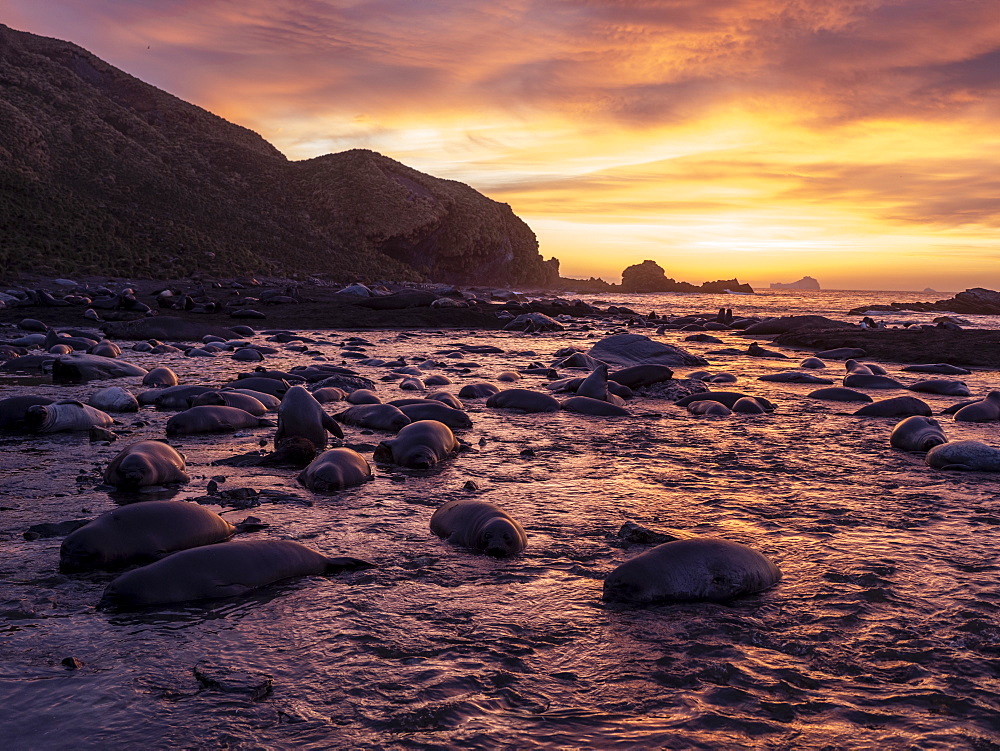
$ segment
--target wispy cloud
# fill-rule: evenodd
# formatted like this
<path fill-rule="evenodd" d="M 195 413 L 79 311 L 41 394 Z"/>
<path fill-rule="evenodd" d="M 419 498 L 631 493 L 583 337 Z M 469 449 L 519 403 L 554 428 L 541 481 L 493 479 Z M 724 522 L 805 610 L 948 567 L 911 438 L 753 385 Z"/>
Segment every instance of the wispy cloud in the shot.
<path fill-rule="evenodd" d="M 995 0 L 713 0 L 513 0 L 503 3 L 388 0 L 6 0 L 4 22 L 29 31 L 70 39 L 145 80 L 260 132 L 294 159 L 355 147 L 374 148 L 423 170 L 472 183 L 534 220 L 545 253 L 558 247 L 566 266 L 585 267 L 586 248 L 575 250 L 566 227 L 578 224 L 578 243 L 596 242 L 593 225 L 603 223 L 649 254 L 659 235 L 663 254 L 718 245 L 721 232 L 773 239 L 775 248 L 800 241 L 803 253 L 837 243 L 823 225 L 835 217 L 842 230 L 841 256 L 854 244 L 882 247 L 891 258 L 904 247 L 941 249 L 943 234 L 972 253 L 996 235 L 1000 128 L 1000 19 Z"/>

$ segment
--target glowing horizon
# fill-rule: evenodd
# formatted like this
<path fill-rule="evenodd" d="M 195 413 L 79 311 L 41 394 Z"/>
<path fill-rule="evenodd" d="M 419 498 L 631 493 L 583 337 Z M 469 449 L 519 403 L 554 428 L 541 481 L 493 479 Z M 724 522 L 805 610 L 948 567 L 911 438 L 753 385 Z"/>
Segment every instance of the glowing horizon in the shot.
<path fill-rule="evenodd" d="M 723 0 L 708 7 L 694 0 L 538 1 L 464 4 L 303 0 L 296 2 L 53 0 L 7 0 L 4 23 L 25 31 L 70 40 L 133 75 L 257 132 L 294 160 L 352 148 L 370 148 L 435 176 L 459 180 L 512 207 L 535 231 L 544 257 L 559 257 L 563 276 L 618 279 L 623 268 L 648 258 L 659 263 L 670 277 L 695 283 L 734 276 L 756 287 L 813 276 L 827 289 L 959 290 L 974 286 L 1000 288 L 1000 168 L 1000 17 L 992 0 L 970 0 L 958 6 L 935 0 L 842 0 L 815 6 L 771 0 Z"/>

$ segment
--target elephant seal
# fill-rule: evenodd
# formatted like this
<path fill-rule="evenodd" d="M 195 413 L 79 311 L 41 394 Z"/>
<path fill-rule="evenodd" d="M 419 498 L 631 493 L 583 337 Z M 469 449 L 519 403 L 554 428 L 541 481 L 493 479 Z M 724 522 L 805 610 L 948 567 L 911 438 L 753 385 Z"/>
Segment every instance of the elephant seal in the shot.
<path fill-rule="evenodd" d="M 281 403 L 281 399 L 273 395 L 262 392 L 249 389 L 235 388 L 232 389 L 226 388 L 223 393 L 241 394 L 252 397 L 261 403 L 266 409 L 269 412 L 277 411 Z"/>
<path fill-rule="evenodd" d="M 1000 471 L 1000 450 L 978 441 L 968 440 L 941 444 L 930 449 L 924 459 L 931 468 L 946 470 L 985 471 L 996 472 Z"/>
<path fill-rule="evenodd" d="M 56 400 L 50 397 L 38 395 L 23 395 L 10 397 L 0 400 L 0 429 L 11 430 L 20 430 L 28 428 L 25 420 L 28 408 L 36 405 L 41 406 L 53 404 Z"/>
<path fill-rule="evenodd" d="M 762 347 L 756 342 L 752 342 L 748 347 L 745 353 L 746 354 L 753 357 L 788 359 L 788 356 L 782 353 L 775 351 L 766 349 Z"/>
<path fill-rule="evenodd" d="M 798 367 L 810 369 L 822 369 L 826 368 L 825 362 L 821 359 L 817 357 L 808 357 L 803 360 Z"/>
<path fill-rule="evenodd" d="M 75 400 L 64 400 L 45 405 L 34 405 L 26 408 L 24 422 L 30 432 L 43 433 L 89 430 L 94 427 L 108 428 L 115 421 L 107 413 Z"/>
<path fill-rule="evenodd" d="M 643 604 L 664 601 L 724 601 L 738 596 L 760 592 L 773 586 L 781 580 L 781 572 L 775 564 L 762 554 L 744 545 L 730 541 L 710 538 L 692 538 L 663 543 L 621 564 L 604 581 L 603 600 L 634 604 Z"/>
<path fill-rule="evenodd" d="M 527 543 L 527 537 L 521 525 L 508 514 L 496 505 L 483 501 L 467 499 L 459 499 L 445 503 L 435 511 L 430 520 L 430 528 L 433 533 L 450 543 L 498 557 L 506 557 L 521 554 Z"/>
<path fill-rule="evenodd" d="M 448 426 L 435 420 L 422 420 L 404 426 L 395 438 L 383 441 L 375 449 L 373 457 L 376 461 L 381 461 L 416 469 L 427 469 L 443 460 L 459 448 L 460 444 Z"/>
<path fill-rule="evenodd" d="M 485 405 L 490 408 L 519 410 L 528 413 L 540 413 L 557 412 L 560 408 L 559 402 L 552 396 L 527 389 L 519 389 L 515 388 L 498 392 L 489 397 Z"/>
<path fill-rule="evenodd" d="M 242 409 L 258 417 L 264 416 L 268 411 L 266 406 L 257 398 L 249 395 L 228 390 L 221 391 L 208 391 L 198 395 L 191 401 L 191 406 L 228 406 Z"/>
<path fill-rule="evenodd" d="M 561 409 L 575 413 L 596 416 L 630 416 L 629 411 L 623 407 L 609 402 L 584 396 L 574 396 L 564 400 L 561 404 Z"/>
<path fill-rule="evenodd" d="M 969 388 L 964 382 L 944 379 L 929 379 L 916 382 L 907 387 L 911 391 L 951 396 L 967 397 L 971 395 Z"/>
<path fill-rule="evenodd" d="M 943 375 L 967 375 L 972 373 L 969 369 L 945 363 L 938 363 L 936 364 L 921 364 L 906 366 L 900 369 L 905 372 L 914 372 Z"/>
<path fill-rule="evenodd" d="M 310 463 L 297 477 L 297 481 L 310 490 L 321 493 L 328 493 L 360 485 L 373 478 L 372 470 L 368 462 L 357 452 L 349 448 L 335 448 L 323 452 Z"/>
<path fill-rule="evenodd" d="M 868 404 L 854 412 L 853 416 L 896 417 L 903 417 L 911 415 L 930 417 L 932 413 L 931 407 L 921 400 L 910 396 L 902 396 L 875 402 Z"/>
<path fill-rule="evenodd" d="M 52 375 L 54 383 L 82 383 L 92 380 L 112 379 L 121 377 L 140 376 L 146 376 L 147 370 L 129 363 L 98 355 L 78 354 L 59 356 L 52 361 Z"/>
<path fill-rule="evenodd" d="M 632 389 L 672 380 L 674 371 L 665 365 L 653 364 L 646 364 L 627 367 L 608 374 L 608 380 L 612 381 Z"/>
<path fill-rule="evenodd" d="M 199 395 L 213 391 L 211 387 L 196 385 L 179 385 L 160 389 L 155 389 L 140 393 L 138 399 L 140 404 L 152 403 L 159 410 L 183 410 L 189 408 Z"/>
<path fill-rule="evenodd" d="M 498 393 L 500 389 L 493 384 L 484 382 L 468 384 L 460 389 L 458 397 L 471 399 L 486 398 Z"/>
<path fill-rule="evenodd" d="M 698 400 L 687 405 L 687 410 L 692 414 L 703 416 L 728 416 L 732 414 L 732 410 L 722 403 L 711 400 Z"/>
<path fill-rule="evenodd" d="M 464 410 L 464 404 L 455 396 L 447 392 L 441 391 L 430 394 L 425 397 L 428 400 L 438 401 L 455 409 Z"/>
<path fill-rule="evenodd" d="M 806 383 L 807 384 L 832 384 L 833 380 L 806 373 L 802 373 L 794 371 L 786 371 L 778 373 L 766 374 L 759 377 L 758 380 L 768 382 Z"/>
<path fill-rule="evenodd" d="M 937 445 L 946 443 L 947 439 L 939 423 L 935 420 L 926 416 L 913 415 L 896 424 L 890 436 L 890 444 L 895 448 L 907 451 L 925 452 Z"/>
<path fill-rule="evenodd" d="M 166 422 L 166 435 L 224 432 L 273 425 L 270 421 L 255 416 L 241 409 L 225 406 L 195 406 L 174 415 Z"/>
<path fill-rule="evenodd" d="M 323 408 L 310 392 L 300 385 L 294 385 L 286 392 L 278 409 L 278 425 L 274 440 L 276 447 L 286 439 L 294 437 L 303 438 L 313 443 L 317 451 L 325 449 L 328 443 L 327 432 L 338 438 L 345 437 L 342 428 Z"/>
<path fill-rule="evenodd" d="M 328 557 L 299 543 L 288 540 L 258 539 L 234 541 L 182 550 L 153 563 L 120 575 L 107 586 L 98 605 L 100 609 L 132 610 L 157 605 L 243 595 L 255 589 L 289 578 L 326 574 L 371 567 L 370 563 L 351 557 Z"/>
<path fill-rule="evenodd" d="M 147 563 L 176 551 L 221 542 L 232 536 L 238 529 L 215 513 L 195 503 L 168 500 L 137 503 L 112 510 L 74 531 L 65 538 L 60 549 L 60 571 L 75 572 L 97 569 L 113 569 L 136 563 Z"/>
<path fill-rule="evenodd" d="M 291 386 L 285 379 L 278 379 L 260 376 L 239 378 L 224 385 L 222 389 L 249 389 L 263 392 L 281 399 Z"/>
<path fill-rule="evenodd" d="M 158 366 L 148 371 L 142 380 L 142 385 L 149 387 L 163 387 L 174 386 L 179 383 L 177 376 L 170 368 L 163 366 Z"/>
<path fill-rule="evenodd" d="M 733 413 L 752 414 L 765 414 L 767 411 L 757 399 L 750 397 L 743 397 L 735 402 L 731 409 Z"/>
<path fill-rule="evenodd" d="M 168 444 L 157 440 L 143 440 L 129 446 L 118 453 L 112 460 L 103 475 L 103 482 L 123 490 L 135 490 L 142 487 L 172 483 L 187 483 L 190 479 L 186 472 L 184 457 Z"/>
<path fill-rule="evenodd" d="M 345 399 L 349 404 L 357 405 L 368 404 L 381 404 L 382 400 L 374 391 L 367 389 L 358 389 L 348 393 Z"/>
<path fill-rule="evenodd" d="M 967 404 L 956 411 L 953 419 L 957 422 L 989 422 L 1000 421 L 1000 391 L 990 391 L 983 400 Z"/>
<path fill-rule="evenodd" d="M 111 358 L 116 358 L 121 355 L 122 350 L 118 345 L 111 341 L 107 340 L 103 340 L 87 349 L 87 354 Z"/>
<path fill-rule="evenodd" d="M 362 404 L 353 406 L 335 415 L 335 419 L 342 423 L 368 429 L 395 433 L 405 426 L 410 425 L 411 421 L 399 408 L 386 404 Z"/>
<path fill-rule="evenodd" d="M 675 406 L 679 406 L 686 407 L 693 402 L 702 401 L 713 401 L 718 402 L 731 409 L 734 404 L 740 399 L 745 397 L 749 397 L 758 401 L 765 410 L 770 411 L 774 411 L 775 405 L 764 397 L 756 397 L 738 392 L 719 391 L 715 392 L 698 392 L 682 398 L 675 402 Z"/>
<path fill-rule="evenodd" d="M 808 398 L 848 402 L 863 402 L 868 403 L 874 401 L 872 397 L 856 390 L 840 387 L 833 387 L 814 390 L 807 395 Z"/>
<path fill-rule="evenodd" d="M 140 406 L 135 397 L 128 391 L 118 386 L 113 386 L 96 391 L 88 400 L 89 405 L 98 409 L 111 412 L 137 412 Z"/>
<path fill-rule="evenodd" d="M 334 387 L 326 387 L 315 390 L 313 393 L 314 398 L 322 404 L 333 402 L 345 401 L 348 393 L 341 389 Z"/>
<path fill-rule="evenodd" d="M 399 409 L 413 422 L 424 420 L 436 420 L 443 423 L 453 430 L 463 430 L 472 428 L 472 421 L 468 414 L 462 410 L 456 409 L 437 401 L 427 400 L 420 403 L 399 406 Z"/>
<path fill-rule="evenodd" d="M 843 386 L 847 388 L 880 389 L 901 389 L 906 388 L 903 384 L 890 377 L 875 374 L 853 373 L 849 373 L 843 380 Z"/>
<path fill-rule="evenodd" d="M 450 385 L 453 381 L 446 376 L 439 374 L 435 374 L 424 379 L 424 384 L 427 386 L 437 386 Z"/>

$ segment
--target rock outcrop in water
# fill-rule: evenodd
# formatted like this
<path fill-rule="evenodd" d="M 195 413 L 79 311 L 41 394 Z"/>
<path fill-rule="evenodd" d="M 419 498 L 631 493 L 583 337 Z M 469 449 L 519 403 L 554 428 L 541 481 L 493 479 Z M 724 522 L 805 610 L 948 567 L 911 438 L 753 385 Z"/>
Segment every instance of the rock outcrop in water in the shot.
<path fill-rule="evenodd" d="M 777 282 L 769 284 L 771 289 L 784 289 L 807 290 L 821 290 L 820 286 L 817 280 L 810 276 L 805 276 L 797 281 L 789 283 L 783 283 Z"/>
<path fill-rule="evenodd" d="M 750 285 L 741 283 L 735 278 L 731 280 L 721 280 L 703 283 L 700 287 L 686 282 L 679 282 L 665 276 L 664 270 L 655 261 L 645 260 L 641 263 L 630 266 L 623 270 L 620 291 L 638 293 L 661 292 L 698 292 L 715 293 L 736 292 L 749 294 L 755 292 Z"/>
<path fill-rule="evenodd" d="M 934 302 L 923 302 L 879 304 L 858 307 L 849 311 L 848 315 L 864 315 L 870 311 L 875 312 L 912 311 L 933 312 L 938 311 L 965 314 L 1000 315 L 1000 292 L 982 288 L 971 288 L 957 294 L 951 298 Z"/>
<path fill-rule="evenodd" d="M 48 274 L 93 273 L 184 277 L 195 273 L 324 274 L 339 279 L 427 279 L 455 284 L 548 285 L 558 278 L 558 261 L 542 261 L 534 233 L 504 204 L 490 200 L 464 184 L 432 177 L 371 151 L 355 150 L 293 163 L 258 135 L 134 78 L 73 44 L 0 27 L 0 228 L 0 269 Z"/>

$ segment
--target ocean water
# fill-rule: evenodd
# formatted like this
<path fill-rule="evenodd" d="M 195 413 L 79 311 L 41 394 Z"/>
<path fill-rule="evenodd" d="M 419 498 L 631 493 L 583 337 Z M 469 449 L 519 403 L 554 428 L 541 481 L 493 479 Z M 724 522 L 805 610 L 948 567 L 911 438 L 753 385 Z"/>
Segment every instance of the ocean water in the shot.
<path fill-rule="evenodd" d="M 110 574 L 58 574 L 59 537 L 27 541 L 22 534 L 31 524 L 95 517 L 117 503 L 98 487 L 102 470 L 124 444 L 161 435 L 168 413 L 149 410 L 119 418 L 128 436 L 107 447 L 73 435 L 0 436 L 0 736 L 10 748 L 595 748 L 996 748 L 1000 742 L 999 476 L 931 470 L 920 456 L 890 449 L 887 436 L 896 420 L 853 417 L 851 406 L 806 398 L 814 386 L 757 381 L 761 374 L 787 369 L 787 361 L 711 355 L 708 370 L 733 372 L 739 380 L 731 388 L 774 400 L 774 414 L 701 419 L 659 398 L 635 399 L 628 418 L 608 419 L 564 413 L 529 415 L 487 409 L 482 400 L 466 402 L 474 428 L 459 435 L 475 448 L 422 473 L 378 465 L 374 483 L 325 497 L 298 487 L 293 470 L 215 466 L 212 461 L 253 450 L 273 438 L 274 428 L 171 440 L 186 456 L 192 481 L 171 496 L 178 499 L 201 497 L 210 478 L 225 477 L 220 487 L 283 491 L 301 503 L 266 503 L 247 512 L 210 506 L 234 521 L 253 513 L 271 526 L 253 535 L 294 539 L 331 555 L 354 555 L 377 563 L 375 570 L 289 581 L 241 598 L 171 606 L 127 615 L 94 610 Z M 620 541 L 615 534 L 624 521 L 734 540 L 758 549 L 779 564 L 784 580 L 772 590 L 726 603 L 678 603 L 635 608 L 602 603 L 602 580 L 617 565 L 647 548 Z M 531 335 L 496 332 L 361 332 L 374 356 L 436 359 L 455 382 L 448 390 L 536 361 L 548 363 L 562 346 L 588 347 L 615 328 L 594 324 L 590 329 Z M 427 522 L 440 503 L 473 496 L 499 504 L 521 522 L 530 539 L 524 555 L 504 561 L 473 555 L 432 536 Z M 876 293 L 780 293 L 749 296 L 639 296 L 608 301 L 677 314 L 732 306 L 737 312 L 840 313 L 866 302 L 890 301 Z M 226 358 L 154 357 L 127 351 L 125 357 L 144 366 L 166 363 L 187 382 L 220 384 L 247 367 Z M 284 347 L 265 364 L 282 369 L 320 357 L 340 363 L 344 332 L 311 332 L 313 356 Z M 56 386 L 3 379 L 0 396 L 33 391 L 83 399 L 105 384 Z M 464 356 L 480 363 L 467 374 L 447 365 L 459 344 L 488 344 L 503 348 L 503 354 Z M 997 445 L 996 427 L 941 420 L 950 440 L 976 439 Z M 386 369 L 358 365 L 387 399 L 413 395 L 381 379 Z M 976 396 L 998 387 L 997 371 L 981 370 L 963 378 Z M 367 455 L 384 435 L 346 427 L 347 441 Z M 921 394 L 937 413 L 958 399 Z M 527 375 L 517 386 L 543 390 L 545 379 Z M 919 378 L 887 363 L 890 374 L 908 383 Z M 745 347 L 747 340 L 723 332 L 727 346 Z M 719 346 L 682 343 L 689 351 L 704 353 Z M 826 373 L 837 381 L 844 366 L 831 362 Z M 60 664 L 68 656 L 84 663 L 74 671 Z M 682 332 L 668 332 L 661 340 L 681 344 Z M 118 381 L 139 392 L 138 378 Z"/>

